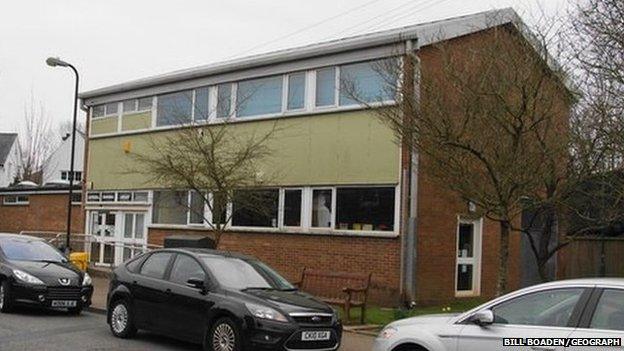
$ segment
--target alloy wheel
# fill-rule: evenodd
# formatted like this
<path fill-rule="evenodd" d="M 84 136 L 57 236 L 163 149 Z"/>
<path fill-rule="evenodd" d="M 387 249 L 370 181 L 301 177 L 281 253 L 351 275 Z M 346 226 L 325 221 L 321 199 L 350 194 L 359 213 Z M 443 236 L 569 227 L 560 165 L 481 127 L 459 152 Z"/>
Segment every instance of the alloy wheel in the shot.
<path fill-rule="evenodd" d="M 123 333 L 126 328 L 128 324 L 128 320 L 129 316 L 127 308 L 124 304 L 120 303 L 113 309 L 111 316 L 111 324 L 114 331 L 119 334 Z"/>
<path fill-rule="evenodd" d="M 236 340 L 235 333 L 233 329 L 230 325 L 226 323 L 222 323 L 217 326 L 214 330 L 212 341 L 213 351 L 233 351 L 235 348 L 235 344 Z"/>

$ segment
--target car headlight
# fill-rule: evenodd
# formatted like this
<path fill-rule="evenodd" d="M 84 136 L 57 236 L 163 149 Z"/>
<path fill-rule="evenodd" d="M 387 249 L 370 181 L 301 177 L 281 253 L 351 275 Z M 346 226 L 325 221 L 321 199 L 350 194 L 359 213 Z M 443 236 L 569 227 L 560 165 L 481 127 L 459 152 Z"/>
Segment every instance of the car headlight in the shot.
<path fill-rule="evenodd" d="M 85 272 L 83 279 L 82 285 L 84 286 L 88 286 L 92 285 L 92 279 L 89 274 Z"/>
<path fill-rule="evenodd" d="M 13 272 L 14 276 L 19 280 L 26 283 L 38 285 L 44 285 L 44 283 L 38 278 L 28 273 L 24 272 L 20 270 L 14 269 Z"/>
<path fill-rule="evenodd" d="M 393 336 L 398 332 L 398 329 L 394 327 L 388 326 L 381 331 L 378 337 L 378 338 L 383 339 L 389 339 Z"/>
<path fill-rule="evenodd" d="M 288 322 L 288 319 L 282 314 L 276 310 L 272 308 L 260 305 L 249 303 L 244 303 L 252 315 L 260 319 L 264 319 L 282 322 Z"/>

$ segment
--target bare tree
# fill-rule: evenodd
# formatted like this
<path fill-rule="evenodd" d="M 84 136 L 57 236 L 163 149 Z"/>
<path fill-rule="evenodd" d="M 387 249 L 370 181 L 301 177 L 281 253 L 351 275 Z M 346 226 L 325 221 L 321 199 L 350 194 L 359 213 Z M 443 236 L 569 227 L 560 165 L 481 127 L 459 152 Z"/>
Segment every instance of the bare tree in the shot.
<path fill-rule="evenodd" d="M 252 215 L 277 218 L 277 214 L 272 212 L 278 200 L 274 192 L 264 190 L 263 187 L 270 186 L 278 173 L 268 167 L 272 150 L 268 145 L 270 140 L 279 129 L 276 122 L 263 123 L 257 128 L 248 125 L 244 127 L 231 122 L 231 114 L 217 120 L 216 123 L 188 125 L 188 117 L 183 109 L 175 107 L 170 110 L 171 119 L 187 125 L 165 135 L 155 136 L 149 139 L 148 151 L 134 155 L 138 166 L 128 171 L 145 174 L 148 183 L 157 185 L 165 189 L 180 190 L 174 202 L 190 211 L 191 216 L 203 220 L 210 228 L 217 247 L 222 236 L 235 213 L 245 212 Z M 195 120 L 207 121 L 210 114 L 208 110 L 195 108 Z M 191 192 L 190 201 L 187 201 L 186 190 Z M 229 99 L 218 104 L 230 104 Z M 242 105 L 245 101 L 239 101 L 238 106 Z M 277 226 L 276 221 L 269 225 Z"/>
<path fill-rule="evenodd" d="M 527 199 L 544 205 L 560 191 L 559 187 L 567 172 L 569 138 L 568 123 L 569 111 L 574 99 L 565 85 L 565 77 L 553 60 L 544 42 L 553 38 L 548 35 L 535 36 L 525 28 L 507 25 L 495 27 L 460 41 L 443 41 L 427 49 L 429 58 L 421 69 L 421 76 L 415 78 L 418 88 L 400 82 L 392 77 L 410 76 L 409 67 L 418 67 L 420 60 L 409 52 L 399 60 L 386 60 L 378 69 L 381 76 L 386 78 L 388 90 L 396 94 L 399 104 L 374 108 L 375 113 L 394 130 L 402 144 L 419 154 L 419 170 L 434 179 L 441 187 L 449 188 L 462 199 L 476 203 L 479 215 L 499 223 L 500 242 L 497 293 L 502 294 L 507 290 L 510 237 L 512 231 L 520 229 L 520 215 L 526 206 Z M 351 84 L 348 88 L 354 96 L 358 96 L 358 87 Z"/>
<path fill-rule="evenodd" d="M 19 133 L 18 141 L 19 162 L 20 164 L 18 173 L 16 176 L 16 181 L 32 181 L 40 184 L 43 170 L 50 155 L 56 148 L 59 142 L 52 129 L 52 124 L 43 104 L 36 102 L 33 94 L 31 93 L 30 101 L 24 105 L 24 116 Z"/>

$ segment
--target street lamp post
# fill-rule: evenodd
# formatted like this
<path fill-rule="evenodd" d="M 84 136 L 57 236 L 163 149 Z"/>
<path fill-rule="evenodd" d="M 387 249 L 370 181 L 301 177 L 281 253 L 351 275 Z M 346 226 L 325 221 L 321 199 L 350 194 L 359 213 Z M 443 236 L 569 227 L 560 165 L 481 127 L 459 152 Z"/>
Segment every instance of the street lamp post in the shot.
<path fill-rule="evenodd" d="M 68 255 L 70 252 L 70 238 L 71 232 L 72 210 L 73 184 L 75 173 L 74 169 L 75 155 L 76 128 L 77 120 L 78 97 L 79 83 L 79 74 L 77 70 L 73 65 L 58 58 L 51 57 L 46 60 L 47 65 L 54 67 L 68 67 L 75 73 L 75 87 L 73 103 L 73 121 L 72 125 L 71 142 L 70 170 L 69 183 L 69 192 L 67 205 L 68 209 L 67 208 L 66 245 L 65 250 Z"/>

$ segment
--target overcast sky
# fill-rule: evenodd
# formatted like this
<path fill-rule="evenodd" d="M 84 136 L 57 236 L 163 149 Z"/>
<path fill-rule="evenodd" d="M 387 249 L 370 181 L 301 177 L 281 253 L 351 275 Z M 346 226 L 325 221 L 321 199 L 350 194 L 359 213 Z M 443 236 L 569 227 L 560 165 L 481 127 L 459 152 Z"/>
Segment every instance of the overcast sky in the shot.
<path fill-rule="evenodd" d="M 567 0 L 316 0 L 312 1 L 290 0 L 230 0 L 226 1 L 190 0 L 18 0 L 4 3 L 0 12 L 0 131 L 18 131 L 24 115 L 24 108 L 32 95 L 37 105 L 45 106 L 45 113 L 57 123 L 70 119 L 72 110 L 73 76 L 69 70 L 45 66 L 47 56 L 58 56 L 74 64 L 81 73 L 80 91 L 84 91 L 147 76 L 247 55 L 422 22 L 498 8 L 512 7 L 528 22 L 540 13 L 540 7 L 550 14 L 566 10 Z"/>

